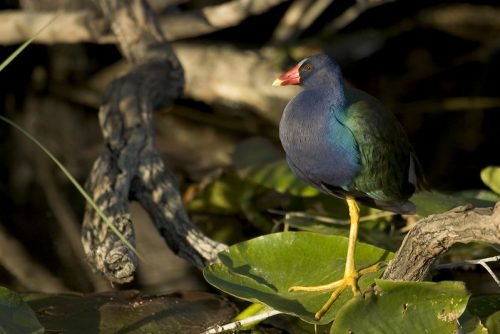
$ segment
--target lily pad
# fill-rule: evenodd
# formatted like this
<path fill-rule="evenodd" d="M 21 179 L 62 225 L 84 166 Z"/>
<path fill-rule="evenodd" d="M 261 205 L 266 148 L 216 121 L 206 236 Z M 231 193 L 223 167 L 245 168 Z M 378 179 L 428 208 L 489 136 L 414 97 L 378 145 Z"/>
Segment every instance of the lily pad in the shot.
<path fill-rule="evenodd" d="M 44 329 L 36 317 L 34 312 L 22 299 L 18 294 L 3 287 L 0 287 L 0 334 L 6 333 L 10 334 L 43 333 Z"/>
<path fill-rule="evenodd" d="M 331 329 L 331 333 L 339 334 L 348 333 L 378 334 L 389 333 L 395 334 L 412 333 L 432 333 L 449 334 L 456 333 L 458 329 L 458 319 L 465 309 L 469 297 L 463 282 L 402 282 L 375 280 L 380 293 L 364 299 L 360 297 L 351 300 L 341 309 Z"/>
<path fill-rule="evenodd" d="M 344 237 L 331 235 L 329 236 L 306 232 L 285 232 L 267 235 L 234 245 L 227 250 L 219 253 L 220 263 L 210 265 L 204 271 L 204 276 L 209 283 L 227 293 L 242 299 L 267 305 L 279 311 L 299 317 L 307 322 L 324 324 L 333 321 L 340 307 L 353 297 L 349 288 L 341 294 L 339 298 L 319 322 L 314 319 L 314 314 L 326 301 L 332 292 L 288 292 L 289 287 L 297 285 L 311 286 L 325 284 L 343 278 L 348 239 Z M 389 260 L 394 255 L 386 250 L 358 242 L 356 253 L 356 264 L 358 269 L 364 268 L 381 261 Z M 362 291 L 368 287 L 383 272 L 381 271 L 365 275 L 360 279 L 359 284 Z"/>

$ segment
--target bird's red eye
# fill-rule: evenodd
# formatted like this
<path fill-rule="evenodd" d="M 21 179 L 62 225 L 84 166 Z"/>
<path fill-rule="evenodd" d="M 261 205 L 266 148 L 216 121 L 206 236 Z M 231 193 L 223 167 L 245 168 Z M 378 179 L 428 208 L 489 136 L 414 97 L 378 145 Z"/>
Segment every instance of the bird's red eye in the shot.
<path fill-rule="evenodd" d="M 303 68 L 303 70 L 309 72 L 313 70 L 313 66 L 310 64 L 306 64 Z"/>

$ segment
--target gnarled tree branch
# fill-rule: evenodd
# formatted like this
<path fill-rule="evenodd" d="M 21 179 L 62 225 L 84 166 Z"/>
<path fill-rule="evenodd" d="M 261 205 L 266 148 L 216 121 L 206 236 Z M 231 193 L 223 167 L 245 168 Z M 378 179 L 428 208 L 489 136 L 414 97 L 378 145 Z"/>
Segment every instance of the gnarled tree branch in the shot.
<path fill-rule="evenodd" d="M 400 248 L 384 273 L 383 278 L 391 280 L 416 281 L 422 281 L 434 262 L 455 243 L 482 242 L 492 244 L 500 244 L 500 202 L 493 208 L 472 208 L 472 206 L 462 206 L 441 214 L 429 216 L 420 220 L 406 236 Z"/>
<path fill-rule="evenodd" d="M 132 66 L 128 73 L 112 82 L 107 89 L 99 113 L 99 120 L 106 144 L 104 151 L 96 161 L 87 183 L 87 188 L 95 201 L 111 219 L 120 232 L 133 244 L 135 239 L 132 223 L 128 209 L 128 199 L 137 199 L 151 216 L 157 228 L 173 250 L 199 267 L 215 260 L 216 254 L 226 246 L 204 236 L 189 220 L 182 203 L 175 179 L 165 167 L 155 146 L 152 121 L 155 108 L 163 104 L 169 104 L 182 93 L 184 81 L 183 70 L 171 46 L 164 38 L 147 3 L 140 0 L 95 0 L 109 20 L 122 52 Z M 82 240 L 89 262 L 113 282 L 121 283 L 131 281 L 136 267 L 137 258 L 97 215 L 91 207 L 87 206 L 84 219 Z"/>

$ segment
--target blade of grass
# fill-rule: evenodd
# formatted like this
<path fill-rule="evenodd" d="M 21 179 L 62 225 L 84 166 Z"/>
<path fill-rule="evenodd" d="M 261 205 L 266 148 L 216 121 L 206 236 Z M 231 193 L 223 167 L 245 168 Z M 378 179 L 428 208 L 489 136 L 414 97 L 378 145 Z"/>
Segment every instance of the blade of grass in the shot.
<path fill-rule="evenodd" d="M 60 169 L 70 181 L 77 189 L 89 204 L 98 214 L 115 234 L 119 237 L 122 242 L 138 256 L 138 258 L 142 260 L 142 258 L 139 254 L 135 248 L 120 232 L 113 224 L 109 218 L 102 211 L 92 199 L 78 182 L 55 156 L 46 148 L 35 138 L 25 130 L 21 127 L 7 118 L 0 115 L 0 120 L 4 121 L 21 132 L 40 148 Z"/>
<path fill-rule="evenodd" d="M 16 58 L 27 46 L 31 44 L 38 35 L 45 30 L 48 26 L 54 22 L 59 15 L 56 15 L 48 22 L 29 39 L 26 41 L 21 45 L 6 59 L 0 64 L 0 72 Z"/>

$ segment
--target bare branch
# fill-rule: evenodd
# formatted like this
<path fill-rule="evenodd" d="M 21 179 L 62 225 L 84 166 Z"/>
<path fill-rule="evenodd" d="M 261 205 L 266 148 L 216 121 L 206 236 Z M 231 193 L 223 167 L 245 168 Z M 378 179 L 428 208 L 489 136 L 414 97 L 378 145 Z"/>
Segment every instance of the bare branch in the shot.
<path fill-rule="evenodd" d="M 470 206 L 459 207 L 439 215 L 432 215 L 422 219 L 415 226 L 407 235 L 396 255 L 390 263 L 383 276 L 384 279 L 409 281 L 422 281 L 432 265 L 440 255 L 447 251 L 454 243 L 482 242 L 493 244 L 500 244 L 500 202 L 493 208 L 480 208 L 474 209 Z"/>
<path fill-rule="evenodd" d="M 87 10 L 66 13 L 62 15 L 58 12 L 34 12 L 14 10 L 8 10 L 4 11 L 0 11 L 0 39 L 0 44 L 4 45 L 22 43 L 35 35 L 38 30 L 57 15 L 60 16 L 40 34 L 35 41 L 35 43 L 77 43 L 82 42 L 111 43 L 115 42 L 114 36 L 110 34 L 109 28 L 104 20 L 97 18 L 95 14 Z"/>
<path fill-rule="evenodd" d="M 355 20 L 365 11 L 371 8 L 382 5 L 396 0 L 358 0 L 355 5 L 354 5 L 345 11 L 328 25 L 322 31 L 327 34 L 331 34 L 345 27 Z"/>
<path fill-rule="evenodd" d="M 315 0 L 295 0 L 289 8 L 285 14 L 276 28 L 271 39 L 270 44 L 282 44 L 290 39 L 295 33 L 298 22 L 300 22 L 302 15 L 307 9 Z"/>
<path fill-rule="evenodd" d="M 214 334 L 228 332 L 230 331 L 233 332 L 237 331 L 243 327 L 251 325 L 262 321 L 268 318 L 283 313 L 276 310 L 271 310 L 265 312 L 259 313 L 253 316 L 251 316 L 242 320 L 235 321 L 224 325 L 217 325 L 209 328 L 205 331 L 200 334 Z"/>
<path fill-rule="evenodd" d="M 236 25 L 251 15 L 259 15 L 273 7 L 288 0 L 233 0 L 214 6 L 208 6 L 204 8 L 183 13 L 178 13 L 160 18 L 159 23 L 167 39 L 171 41 L 203 35 Z M 89 10 L 81 10 L 73 12 L 66 12 L 62 15 L 41 34 L 36 38 L 35 43 L 78 43 L 83 42 L 106 43 L 116 43 L 115 37 L 111 32 L 109 25 L 105 20 Z M 8 10 L 0 12 L 0 45 L 22 43 L 34 35 L 37 30 L 55 16 L 58 12 L 33 12 Z"/>
<path fill-rule="evenodd" d="M 286 13 L 275 30 L 271 39 L 270 44 L 282 45 L 283 44 L 290 44 L 294 42 L 300 34 L 306 30 L 323 12 L 334 0 L 296 0 L 288 9 Z"/>
<path fill-rule="evenodd" d="M 499 256 L 495 256 L 481 259 L 473 260 L 466 260 L 455 263 L 452 263 L 440 264 L 434 267 L 437 269 L 443 269 L 454 268 L 465 265 L 481 265 L 492 277 L 496 284 L 500 287 L 500 280 L 489 266 L 487 263 L 490 262 L 495 262 L 500 261 L 500 254 Z"/>
<path fill-rule="evenodd" d="M 407 103 L 401 106 L 401 109 L 409 113 L 417 111 L 426 113 L 439 112 L 452 112 L 473 111 L 488 109 L 495 109 L 500 107 L 500 98 L 484 96 L 466 96 L 462 97 L 447 97 L 430 100 L 423 100 Z"/>
<path fill-rule="evenodd" d="M 479 41 L 482 43 L 496 45 L 498 42 L 498 35 L 500 31 L 500 9 L 496 7 L 488 5 L 481 5 L 470 3 L 458 3 L 456 4 L 450 4 L 443 6 L 433 6 L 420 12 L 417 17 L 418 21 L 423 25 L 438 29 L 467 40 Z"/>
<path fill-rule="evenodd" d="M 249 16 L 262 14 L 271 8 L 284 2 L 290 0 L 232 0 L 216 6 L 208 6 L 198 10 L 183 14 L 173 16 L 160 20 L 160 24 L 168 40 L 172 41 L 190 37 L 194 37 L 213 32 L 218 30 L 237 25 Z"/>

